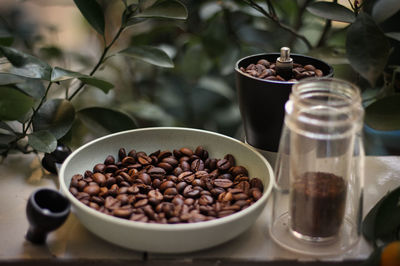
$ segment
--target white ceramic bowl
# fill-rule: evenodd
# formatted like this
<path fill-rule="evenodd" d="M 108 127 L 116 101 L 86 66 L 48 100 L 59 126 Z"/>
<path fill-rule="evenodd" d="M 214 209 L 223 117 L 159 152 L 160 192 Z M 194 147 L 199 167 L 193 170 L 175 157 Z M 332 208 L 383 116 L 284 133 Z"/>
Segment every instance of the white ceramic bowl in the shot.
<path fill-rule="evenodd" d="M 265 207 L 267 199 L 270 194 L 274 178 L 272 168 L 264 157 L 250 146 L 232 138 L 219 134 L 202 130 L 183 128 L 162 127 L 158 128 L 148 128 L 126 131 L 106 136 L 95 140 L 81 147 L 72 153 L 63 164 L 59 172 L 60 190 L 66 195 L 72 204 L 74 213 L 85 227 L 92 232 L 105 240 L 126 248 L 142 251 L 165 253 L 178 253 L 194 251 L 211 247 L 227 241 L 239 235 L 252 225 Z M 90 169 L 97 163 L 103 162 L 106 157 L 110 154 L 118 158 L 118 150 L 122 147 L 128 151 L 132 149 L 149 153 L 159 150 L 171 150 L 186 147 L 193 149 L 200 145 L 209 151 L 210 157 L 221 158 L 226 154 L 233 154 L 238 165 L 242 165 L 248 169 L 250 177 L 258 177 L 264 182 L 264 194 L 256 203 L 241 211 L 225 217 L 209 221 L 185 224 L 151 224 L 127 220 L 107 215 L 90 208 L 79 201 L 68 190 L 71 178 L 75 174 L 79 173 L 83 174 L 85 170 Z"/>

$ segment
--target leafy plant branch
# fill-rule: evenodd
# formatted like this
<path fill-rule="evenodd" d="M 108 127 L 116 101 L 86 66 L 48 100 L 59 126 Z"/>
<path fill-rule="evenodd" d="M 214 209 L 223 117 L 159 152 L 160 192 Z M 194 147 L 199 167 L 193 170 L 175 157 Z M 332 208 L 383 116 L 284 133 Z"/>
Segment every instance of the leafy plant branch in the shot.
<path fill-rule="evenodd" d="M 105 134 L 130 129 L 138 127 L 133 118 L 121 111 L 103 107 L 93 107 L 83 108 L 77 111 L 71 102 L 88 84 L 106 93 L 114 87 L 112 83 L 93 77 L 97 70 L 113 55 L 120 55 L 143 61 L 159 67 L 173 67 L 174 65 L 170 57 L 162 50 L 156 47 L 148 46 L 131 46 L 112 55 L 108 53 L 126 28 L 151 18 L 183 20 L 187 18 L 187 9 L 182 3 L 176 0 L 169 1 L 161 0 L 153 2 L 150 6 L 142 7 L 143 2 L 128 5 L 124 1 L 124 9 L 121 16 L 121 24 L 110 43 L 106 44 L 104 11 L 96 0 L 73 0 L 83 16 L 97 33 L 103 37 L 104 47 L 100 56 L 88 75 L 58 67 L 53 67 L 35 56 L 31 55 L 10 47 L 4 41 L 0 43 L 0 54 L 6 58 L 11 67 L 4 72 L 0 72 L 0 156 L 5 157 L 12 149 L 26 154 L 42 152 L 51 153 L 57 148 L 62 138 L 70 132 L 73 122 L 79 120 L 88 127 L 99 134 Z M 65 90 L 65 99 L 49 99 L 48 95 L 53 83 L 59 83 L 72 79 L 80 80 L 79 84 L 72 94 L 68 94 L 69 86 Z M 21 131 L 15 130 L 8 123 L 21 124 Z M 45 88 L 42 83 L 48 84 Z"/>
<path fill-rule="evenodd" d="M 274 8 L 269 8 L 268 12 L 267 10 L 266 10 L 261 6 L 253 0 L 243 0 L 243 3 L 244 2 L 259 12 L 279 26 L 281 28 L 289 32 L 290 33 L 303 41 L 310 50 L 313 47 L 309 40 L 303 35 L 299 33 L 293 28 L 281 22 L 277 16 L 274 10 Z M 269 7 L 272 7 L 272 3 L 269 2 L 271 1 L 267 1 Z"/>
<path fill-rule="evenodd" d="M 116 34 L 110 43 L 104 47 L 103 51 L 98 61 L 91 71 L 89 75 L 89 76 L 93 76 L 99 68 L 106 60 L 107 59 L 106 56 L 109 50 L 117 40 L 120 36 L 123 31 L 126 27 L 126 25 L 124 22 L 119 28 Z M 78 88 L 73 92 L 71 96 L 68 96 L 67 94 L 66 98 L 70 101 L 81 91 L 86 84 L 83 82 L 81 82 Z"/>

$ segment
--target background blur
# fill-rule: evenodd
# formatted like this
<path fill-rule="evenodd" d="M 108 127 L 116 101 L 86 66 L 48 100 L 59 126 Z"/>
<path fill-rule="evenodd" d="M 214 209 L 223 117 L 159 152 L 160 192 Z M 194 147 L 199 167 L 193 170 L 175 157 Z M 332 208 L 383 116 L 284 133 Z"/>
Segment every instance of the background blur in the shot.
<path fill-rule="evenodd" d="M 335 67 L 335 76 L 354 82 L 358 78 L 345 56 L 345 36 L 348 23 L 332 22 L 329 36 L 321 36 L 326 21 L 304 10 L 306 1 L 285 0 L 273 1 L 276 13 L 281 21 L 291 26 L 309 40 L 312 45 L 311 49 L 303 42 L 267 19 L 263 15 L 241 1 L 208 1 L 182 0 L 189 12 L 187 21 L 164 20 L 154 19 L 133 25 L 125 31 L 112 49 L 117 51 L 132 44 L 143 44 L 156 46 L 163 49 L 174 60 L 175 68 L 160 68 L 143 62 L 115 56 L 109 59 L 105 65 L 95 76 L 106 80 L 114 84 L 115 88 L 106 94 L 100 90 L 89 88 L 72 101 L 77 110 L 81 106 L 105 106 L 121 110 L 133 117 L 139 127 L 156 126 L 182 126 L 207 129 L 239 138 L 244 137 L 235 90 L 234 65 L 238 59 L 251 54 L 265 52 L 278 52 L 281 46 L 290 46 L 293 53 L 307 54 L 324 60 Z M 12 32 L 15 37 L 12 46 L 47 61 L 53 66 L 58 66 L 87 74 L 96 62 L 103 49 L 102 39 L 87 23 L 72 0 L 39 0 L 21 1 L 1 0 L 0 5 L 1 27 L 0 32 L 5 31 Z M 121 0 L 108 1 L 97 1 L 104 7 L 106 16 L 106 38 L 111 38 L 119 27 L 124 6 Z M 90 132 L 77 120 L 73 126 L 73 133 L 82 137 L 71 139 L 71 145 L 75 147 L 97 136 L 95 132 Z M 337 2 L 349 7 L 349 0 Z M 53 97 L 62 91 L 52 90 Z"/>

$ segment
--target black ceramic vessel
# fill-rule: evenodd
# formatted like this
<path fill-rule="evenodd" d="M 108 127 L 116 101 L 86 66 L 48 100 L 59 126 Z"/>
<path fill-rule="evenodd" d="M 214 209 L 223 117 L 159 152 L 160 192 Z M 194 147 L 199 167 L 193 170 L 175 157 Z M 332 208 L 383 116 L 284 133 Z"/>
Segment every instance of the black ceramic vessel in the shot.
<path fill-rule="evenodd" d="M 236 83 L 240 110 L 245 132 L 246 142 L 256 148 L 267 151 L 277 152 L 285 113 L 284 106 L 289 97 L 294 82 L 280 81 L 273 81 L 256 78 L 243 73 L 240 69 L 240 67 L 246 68 L 250 64 L 255 64 L 261 59 L 265 59 L 272 63 L 281 55 L 278 53 L 267 53 L 248 56 L 241 59 L 237 62 L 235 67 L 236 75 Z M 333 68 L 328 64 L 318 59 L 302 55 L 290 54 L 294 62 L 304 65 L 310 64 L 323 71 L 324 77 L 333 77 Z"/>
<path fill-rule="evenodd" d="M 44 244 L 48 233 L 60 227 L 65 221 L 70 211 L 70 202 L 60 193 L 54 190 L 47 188 L 42 188 L 33 192 L 29 198 L 26 209 L 26 213 L 30 226 L 26 235 L 26 239 L 36 244 Z"/>

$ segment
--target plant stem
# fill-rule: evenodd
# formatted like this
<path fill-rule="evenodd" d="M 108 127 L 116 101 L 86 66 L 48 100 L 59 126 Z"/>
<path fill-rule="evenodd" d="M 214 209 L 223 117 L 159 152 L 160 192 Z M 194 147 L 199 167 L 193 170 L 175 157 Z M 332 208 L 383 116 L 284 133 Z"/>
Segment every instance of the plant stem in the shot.
<path fill-rule="evenodd" d="M 297 33 L 300 30 L 303 25 L 303 16 L 307 6 L 308 6 L 309 3 L 313 1 L 314 0 L 305 0 L 301 6 L 300 5 L 299 10 L 297 14 L 296 21 L 294 25 L 294 29 Z M 289 47 L 293 46 L 295 40 L 295 36 L 293 35 L 289 42 Z"/>
<path fill-rule="evenodd" d="M 49 91 L 51 86 L 52 86 L 53 82 L 49 82 L 49 83 L 46 89 L 45 94 L 41 99 L 40 103 L 39 104 L 36 109 L 33 110 L 33 113 L 28 123 L 24 129 L 23 128 L 22 136 L 18 139 L 20 139 L 26 136 L 26 134 L 33 121 L 33 120 L 36 115 L 38 111 L 41 107 L 45 101 L 47 97 L 47 95 Z"/>
<path fill-rule="evenodd" d="M 107 45 L 105 46 L 101 56 L 96 64 L 90 73 L 89 76 L 92 76 L 105 61 L 105 56 L 106 58 L 107 53 L 111 47 L 119 37 L 122 32 L 125 28 L 125 25 L 121 25 L 118 31 L 111 42 Z M 68 97 L 68 100 L 71 101 L 82 89 L 86 84 L 82 82 L 81 82 L 78 88 L 74 91 L 72 95 Z"/>
<path fill-rule="evenodd" d="M 300 39 L 305 43 L 308 48 L 308 49 L 312 49 L 312 45 L 304 35 L 300 34 L 294 29 L 287 25 L 282 23 L 281 22 L 278 17 L 268 12 L 262 7 L 256 3 L 252 0 L 242 0 L 246 3 L 258 11 L 271 20 L 281 28 L 287 31 L 293 35 Z"/>
<path fill-rule="evenodd" d="M 317 47 L 320 47 L 324 45 L 326 40 L 326 38 L 332 26 L 332 21 L 327 19 L 323 30 L 319 40 L 317 44 Z M 333 0 L 333 3 L 337 3 L 337 0 Z"/>

